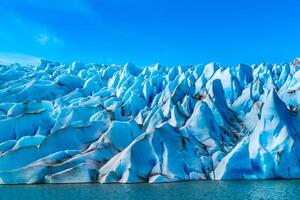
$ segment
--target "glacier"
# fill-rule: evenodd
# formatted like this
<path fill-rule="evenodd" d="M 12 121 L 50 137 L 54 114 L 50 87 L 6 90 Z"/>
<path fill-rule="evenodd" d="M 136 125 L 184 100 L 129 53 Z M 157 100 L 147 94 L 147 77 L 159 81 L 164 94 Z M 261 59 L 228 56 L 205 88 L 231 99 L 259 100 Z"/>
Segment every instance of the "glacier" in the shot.
<path fill-rule="evenodd" d="M 26 66 L 18 64 L 0 65 L 0 184 L 74 183 L 94 182 L 105 183 L 131 183 L 146 182 L 153 183 L 209 179 L 218 180 L 241 179 L 285 179 L 300 178 L 300 117 L 298 113 L 300 102 L 300 58 L 290 63 L 277 64 L 239 65 L 225 67 L 215 63 L 204 65 L 182 65 L 170 67 L 157 64 L 150 66 L 138 67 L 131 63 L 122 65 L 86 64 L 78 62 L 67 64 L 41 59 L 39 64 Z"/>

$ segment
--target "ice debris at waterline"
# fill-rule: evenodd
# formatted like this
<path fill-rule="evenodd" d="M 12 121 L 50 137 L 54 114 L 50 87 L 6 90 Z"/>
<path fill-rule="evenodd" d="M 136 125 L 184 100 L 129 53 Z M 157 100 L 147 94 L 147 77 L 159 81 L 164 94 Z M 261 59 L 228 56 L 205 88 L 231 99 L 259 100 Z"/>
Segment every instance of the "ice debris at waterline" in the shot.
<path fill-rule="evenodd" d="M 82 182 L 121 183 L 148 182 L 152 183 L 204 179 L 260 179 L 283 178 L 300 178 L 300 117 L 298 113 L 300 102 L 300 61 L 296 60 L 290 64 L 274 65 L 264 64 L 248 66 L 242 64 L 231 67 L 223 67 L 213 63 L 205 65 L 166 67 L 157 65 L 140 68 L 128 63 L 124 66 L 74 63 L 68 65 L 42 60 L 39 66 L 0 65 L 0 184 L 39 183 L 73 183 Z"/>

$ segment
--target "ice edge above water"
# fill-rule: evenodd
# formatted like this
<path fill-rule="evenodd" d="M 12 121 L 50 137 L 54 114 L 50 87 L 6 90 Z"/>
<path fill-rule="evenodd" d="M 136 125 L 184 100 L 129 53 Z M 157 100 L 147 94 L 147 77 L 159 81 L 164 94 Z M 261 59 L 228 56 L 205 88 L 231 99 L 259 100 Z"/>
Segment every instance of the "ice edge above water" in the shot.
<path fill-rule="evenodd" d="M 296 60 L 289 64 L 264 64 L 248 66 L 242 64 L 230 67 L 223 67 L 214 63 L 204 65 L 168 67 L 159 65 L 139 67 L 129 63 L 123 66 L 119 65 L 84 64 L 76 61 L 70 65 L 43 60 L 38 66 L 0 65 L 0 184 L 67 183 L 94 182 L 109 183 L 124 183 L 147 182 L 151 183 L 206 179 L 224 180 L 229 179 L 249 179 L 300 178 L 300 118 L 298 113 L 300 101 L 300 59 Z"/>

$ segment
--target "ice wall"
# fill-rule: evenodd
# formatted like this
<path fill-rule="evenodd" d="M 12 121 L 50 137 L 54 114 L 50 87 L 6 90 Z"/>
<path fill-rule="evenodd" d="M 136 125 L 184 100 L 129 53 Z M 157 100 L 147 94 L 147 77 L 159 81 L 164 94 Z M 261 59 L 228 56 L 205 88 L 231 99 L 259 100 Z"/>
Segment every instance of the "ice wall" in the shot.
<path fill-rule="evenodd" d="M 129 63 L 123 66 L 115 65 L 83 64 L 76 61 L 70 65 L 42 60 L 39 66 L 0 65 L 0 184 L 39 183 L 69 183 L 82 182 L 121 183 L 148 182 L 153 183 L 205 179 L 260 179 L 283 178 L 300 178 L 300 118 L 298 114 L 300 99 L 300 64 L 298 59 L 289 64 L 274 65 L 264 64 L 248 66 L 243 64 L 230 67 L 223 67 L 214 63 L 204 65 L 167 67 L 159 65 L 139 67 Z"/>

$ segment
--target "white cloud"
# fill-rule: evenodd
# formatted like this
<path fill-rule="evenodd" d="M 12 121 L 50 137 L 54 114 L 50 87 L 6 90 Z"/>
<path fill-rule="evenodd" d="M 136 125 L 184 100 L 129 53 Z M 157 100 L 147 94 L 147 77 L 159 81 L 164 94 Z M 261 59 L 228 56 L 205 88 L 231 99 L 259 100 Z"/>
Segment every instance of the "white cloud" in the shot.
<path fill-rule="evenodd" d="M 36 23 L 30 20 L 21 17 L 12 13 L 4 13 L 2 19 L 0 16 L 0 23 L 5 32 L 0 32 L 0 43 L 13 44 L 22 45 L 26 44 L 27 45 L 37 45 L 37 44 L 42 46 L 47 45 L 60 45 L 64 43 L 62 39 L 55 34 L 51 29 L 42 24 Z M 0 51 L 5 50 L 0 47 Z"/>
<path fill-rule="evenodd" d="M 37 40 L 40 45 L 46 45 L 44 44 L 48 43 L 49 39 L 49 36 L 46 34 L 43 34 L 39 35 L 39 36 Z"/>
<path fill-rule="evenodd" d="M 48 33 L 43 33 L 39 35 L 38 34 L 37 41 L 38 43 L 43 46 L 47 44 L 61 44 L 63 41 L 56 36 L 52 35 Z"/>
<path fill-rule="evenodd" d="M 40 59 L 34 56 L 23 54 L 14 53 L 0 52 L 0 64 L 6 65 L 11 64 L 18 63 L 22 65 L 38 65 L 40 63 Z"/>

